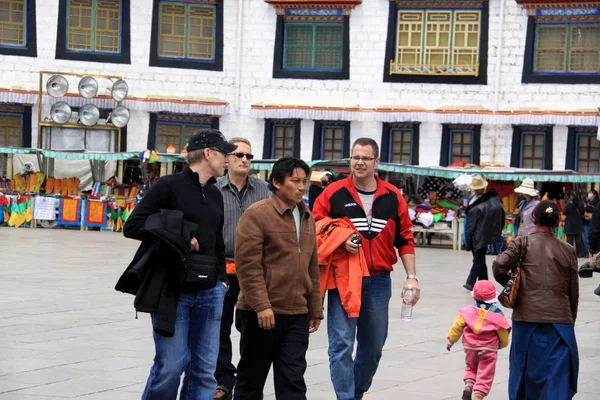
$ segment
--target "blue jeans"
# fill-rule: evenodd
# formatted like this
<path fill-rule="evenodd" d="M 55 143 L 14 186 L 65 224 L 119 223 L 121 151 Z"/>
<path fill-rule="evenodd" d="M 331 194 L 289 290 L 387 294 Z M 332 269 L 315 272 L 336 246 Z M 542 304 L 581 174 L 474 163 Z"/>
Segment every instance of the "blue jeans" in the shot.
<path fill-rule="evenodd" d="M 220 281 L 213 289 L 184 292 L 180 295 L 177 308 L 177 317 L 174 336 L 169 339 L 154 332 L 154 339 L 156 352 L 153 365 L 141 400 L 176 400 L 181 376 L 185 371 L 180 400 L 212 400 L 216 391 L 217 383 L 214 377 L 219 348 L 219 337 L 224 298 L 226 291 L 225 287 Z M 152 313 L 153 323 L 157 315 Z"/>
<path fill-rule="evenodd" d="M 370 387 L 381 357 L 388 331 L 388 317 L 389 303 L 391 296 L 391 278 L 388 272 L 381 274 L 363 278 L 360 314 L 359 318 L 349 318 L 341 303 L 338 290 L 329 290 L 327 324 L 329 344 L 330 373 L 335 392 L 338 400 L 359 400 Z M 356 358 L 353 360 L 352 356 L 355 338 L 357 342 Z"/>
<path fill-rule="evenodd" d="M 588 237 L 590 229 L 590 225 L 588 225 L 590 224 L 584 225 L 584 231 L 582 239 L 583 245 L 583 256 L 588 258 L 589 254 L 589 239 Z"/>

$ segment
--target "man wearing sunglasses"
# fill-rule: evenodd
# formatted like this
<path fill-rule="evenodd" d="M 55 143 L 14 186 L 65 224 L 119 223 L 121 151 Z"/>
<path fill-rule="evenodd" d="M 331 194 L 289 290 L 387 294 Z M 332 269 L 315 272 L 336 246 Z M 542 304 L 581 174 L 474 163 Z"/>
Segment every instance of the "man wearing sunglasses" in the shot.
<path fill-rule="evenodd" d="M 266 182 L 258 178 L 249 176 L 251 161 L 254 157 L 250 142 L 243 138 L 233 138 L 228 142 L 237 146 L 235 152 L 228 154 L 228 174 L 218 179 L 216 186 L 219 188 L 223 198 L 225 214 L 224 233 L 226 264 L 230 287 L 225 297 L 221 325 L 219 355 L 215 375 L 218 385 L 214 398 L 228 400 L 232 398 L 232 393 L 236 379 L 236 368 L 232 363 L 232 345 L 230 337 L 234 314 L 234 308 L 240 291 L 234 261 L 235 237 L 237 224 L 243 212 L 252 204 L 269 197 L 271 193 Z"/>

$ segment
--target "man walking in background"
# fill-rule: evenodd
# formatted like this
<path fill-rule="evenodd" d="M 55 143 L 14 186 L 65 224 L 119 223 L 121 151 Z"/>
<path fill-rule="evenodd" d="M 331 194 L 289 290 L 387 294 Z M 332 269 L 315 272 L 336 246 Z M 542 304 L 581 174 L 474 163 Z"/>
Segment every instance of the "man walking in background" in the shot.
<path fill-rule="evenodd" d="M 472 251 L 473 257 L 473 264 L 465 284 L 462 286 L 467 290 L 472 291 L 474 285 L 477 280 L 488 280 L 488 274 L 486 262 L 486 256 L 488 245 L 500 242 L 505 220 L 505 213 L 497 193 L 492 190 L 485 192 L 489 182 L 478 175 L 473 177 L 471 185 L 474 195 L 470 200 L 466 213 L 466 247 L 467 251 Z"/>
<path fill-rule="evenodd" d="M 214 399 L 228 400 L 232 399 L 232 393 L 235 385 L 236 375 L 236 368 L 232 363 L 232 345 L 230 336 L 234 317 L 234 310 L 240 290 L 234 260 L 236 226 L 243 212 L 254 203 L 269 197 L 270 193 L 267 183 L 263 180 L 249 175 L 253 156 L 250 142 L 243 138 L 233 138 L 228 142 L 237 146 L 236 151 L 228 155 L 228 174 L 218 179 L 216 185 L 223 197 L 225 218 L 223 234 L 225 245 L 226 267 L 230 286 L 224 300 L 220 336 L 220 346 L 215 375 L 218 384 Z"/>

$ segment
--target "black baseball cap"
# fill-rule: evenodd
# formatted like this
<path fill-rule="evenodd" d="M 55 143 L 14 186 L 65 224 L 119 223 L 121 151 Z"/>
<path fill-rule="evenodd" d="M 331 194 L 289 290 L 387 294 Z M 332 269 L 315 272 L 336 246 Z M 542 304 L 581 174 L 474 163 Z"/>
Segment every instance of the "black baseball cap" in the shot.
<path fill-rule="evenodd" d="M 206 148 L 216 148 L 226 154 L 230 153 L 236 150 L 238 146 L 228 142 L 223 134 L 218 129 L 205 128 L 194 132 L 189 139 L 187 149 L 188 152 Z"/>

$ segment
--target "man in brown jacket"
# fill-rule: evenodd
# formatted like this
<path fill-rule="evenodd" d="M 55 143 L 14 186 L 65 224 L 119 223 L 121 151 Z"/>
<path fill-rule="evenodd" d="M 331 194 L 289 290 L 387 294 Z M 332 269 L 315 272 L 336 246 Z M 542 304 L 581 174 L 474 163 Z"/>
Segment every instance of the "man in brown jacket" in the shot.
<path fill-rule="evenodd" d="M 237 306 L 236 327 L 241 333 L 237 381 L 234 400 L 260 400 L 269 370 L 273 363 L 276 399 L 293 400 L 306 400 L 306 388 L 304 376 L 307 365 L 305 357 L 309 342 L 309 334 L 318 330 L 323 314 L 320 294 L 319 271 L 314 218 L 303 201 L 310 169 L 306 163 L 294 157 L 283 157 L 274 164 L 269 181 L 270 190 L 274 193 L 270 198 L 253 204 L 242 216 L 237 226 L 235 260 L 240 289 Z"/>

